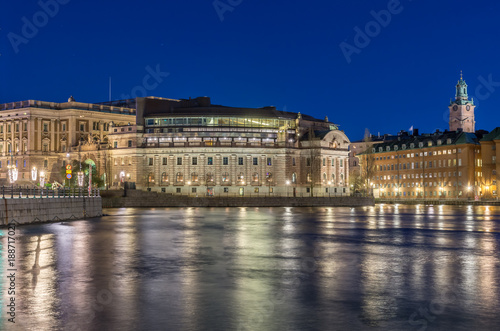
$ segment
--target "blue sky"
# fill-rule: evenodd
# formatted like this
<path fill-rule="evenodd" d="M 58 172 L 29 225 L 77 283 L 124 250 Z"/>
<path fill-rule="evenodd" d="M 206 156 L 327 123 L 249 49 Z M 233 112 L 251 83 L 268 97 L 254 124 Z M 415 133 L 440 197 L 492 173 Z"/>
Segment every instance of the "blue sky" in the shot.
<path fill-rule="evenodd" d="M 254 107 L 273 105 L 280 109 L 308 114 L 338 123 L 352 140 L 361 139 L 366 127 L 373 133 L 393 133 L 413 126 L 425 132 L 448 128 L 447 109 L 461 70 L 478 105 L 476 112 L 477 129 L 491 130 L 500 124 L 500 112 L 496 111 L 500 98 L 500 71 L 498 61 L 500 27 L 497 22 L 500 4 L 494 1 L 409 0 L 393 1 L 312 1 L 216 0 L 156 1 L 150 0 L 113 2 L 69 0 L 12 1 L 1 0 L 0 27 L 0 103 L 31 99 L 61 102 L 73 95 L 78 102 L 108 101 L 109 76 L 112 76 L 112 99 L 143 94 L 174 98 L 210 96 L 215 104 Z M 340 46 L 343 42 L 357 50 L 346 57 Z M 370 36 L 355 43 L 356 27 Z M 376 23 L 375 15 L 382 23 Z"/>

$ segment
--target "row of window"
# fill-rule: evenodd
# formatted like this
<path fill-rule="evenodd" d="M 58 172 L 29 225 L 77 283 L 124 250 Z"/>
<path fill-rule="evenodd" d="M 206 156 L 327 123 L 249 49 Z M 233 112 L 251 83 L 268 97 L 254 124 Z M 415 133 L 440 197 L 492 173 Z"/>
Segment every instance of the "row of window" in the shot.
<path fill-rule="evenodd" d="M 13 132 L 12 131 L 12 125 L 10 124 L 8 124 L 6 125 L 7 129 L 7 133 Z M 20 128 L 20 124 L 18 123 L 17 122 L 14 126 L 15 128 L 15 132 L 19 132 Z M 0 133 L 4 133 L 4 124 L 0 125 Z M 27 131 L 27 123 L 22 123 L 23 125 L 23 131 Z"/>
<path fill-rule="evenodd" d="M 181 172 L 177 172 L 175 176 L 175 183 L 184 183 L 184 174 Z M 222 183 L 230 183 L 230 175 L 228 172 L 224 172 L 221 176 Z M 205 177 L 205 183 L 214 183 L 214 173 L 207 173 Z M 161 183 L 165 184 L 169 182 L 169 175 L 166 171 L 161 174 Z M 192 172 L 190 181 L 194 184 L 199 182 L 199 176 L 197 172 Z M 245 176 L 241 171 L 236 178 L 238 183 L 243 184 L 245 183 Z M 259 174 L 255 172 L 251 177 L 251 183 L 259 183 Z M 271 172 L 267 172 L 265 176 L 265 182 L 273 182 L 273 175 Z M 148 178 L 148 182 L 155 182 L 155 177 L 153 173 L 149 173 Z M 291 184 L 297 183 L 297 174 L 293 172 Z M 306 177 L 307 182 L 312 182 L 312 176 L 309 172 Z M 331 184 L 335 183 L 335 175 L 332 173 L 330 185 Z M 323 175 L 323 181 L 326 185 L 327 177 L 326 172 Z M 344 179 L 344 175 L 342 173 L 340 176 L 341 185 Z"/>
<path fill-rule="evenodd" d="M 383 197 L 390 196 L 394 197 L 395 196 L 402 196 L 404 197 L 409 196 L 407 197 L 413 196 L 411 197 L 419 196 L 423 197 L 424 196 L 433 196 L 435 197 L 440 196 L 445 197 L 447 196 L 452 197 L 456 197 L 457 195 L 457 191 L 442 191 L 438 190 L 440 191 L 433 191 L 417 192 L 413 191 L 393 192 L 385 192 L 381 193 L 382 198 Z M 463 192 L 462 191 L 458 191 L 458 196 L 462 196 Z M 493 195 L 496 195 L 496 191 L 494 191 Z"/>
<path fill-rule="evenodd" d="M 388 165 L 384 165 L 376 166 L 376 170 L 383 171 L 397 170 L 416 169 L 423 168 L 424 162 L 409 162 L 407 163 L 401 163 Z M 457 159 L 450 159 L 446 160 L 437 160 L 425 162 L 426 167 L 426 168 L 447 167 L 457 166 Z M 462 159 L 458 159 L 458 166 L 462 166 Z"/>
<path fill-rule="evenodd" d="M 252 165 L 256 166 L 259 165 L 259 157 L 252 157 Z M 273 162 L 272 157 L 266 157 L 266 166 L 272 166 Z M 191 157 L 191 165 L 198 165 L 198 157 Z M 214 165 L 214 157 L 207 157 L 207 165 Z M 222 165 L 229 165 L 229 157 L 222 157 Z M 237 162 L 238 165 L 244 165 L 244 157 L 238 157 Z M 162 157 L 162 165 L 168 165 L 168 157 Z M 177 157 L 177 165 L 183 165 L 183 157 Z M 148 158 L 148 166 L 154 166 L 154 158 Z M 311 158 L 306 158 L 306 166 L 311 166 Z M 339 167 L 343 167 L 344 161 L 343 159 L 339 159 Z M 296 166 L 296 159 L 292 157 L 292 166 Z M 323 158 L 323 166 L 326 166 L 326 160 L 327 159 Z M 334 166 L 335 159 L 331 159 L 332 166 Z"/>
<path fill-rule="evenodd" d="M 252 165 L 256 166 L 259 165 L 259 159 L 258 157 L 254 157 L 253 159 L 252 157 Z M 191 157 L 191 165 L 198 165 L 198 157 Z M 222 165 L 229 165 L 229 157 L 222 157 Z M 207 157 L 207 165 L 214 165 L 214 158 L 212 157 Z M 238 157 L 237 162 L 238 165 L 244 165 L 244 157 Z M 177 165 L 182 165 L 183 163 L 183 157 L 177 157 L 176 162 Z M 272 158 L 268 157 L 266 161 L 266 165 L 268 166 L 272 166 L 273 162 Z M 162 165 L 168 165 L 168 157 L 163 157 L 162 160 Z M 148 161 L 148 165 L 153 167 L 154 163 L 154 158 L 149 158 Z"/>
<path fill-rule="evenodd" d="M 184 174 L 181 172 L 177 172 L 175 176 L 175 183 L 184 183 Z M 197 172 L 192 172 L 190 178 L 191 183 L 195 184 L 199 182 L 199 176 Z M 213 173 L 207 173 L 205 177 L 205 183 L 214 183 L 215 178 Z M 230 183 L 230 175 L 228 172 L 224 172 L 221 176 L 221 181 L 224 183 Z M 169 175 L 166 171 L 161 174 L 161 183 L 165 184 L 169 182 Z M 251 182 L 255 183 L 259 183 L 259 174 L 254 172 L 251 178 Z M 237 182 L 241 184 L 245 183 L 244 173 L 240 173 L 237 177 Z M 266 182 L 273 182 L 273 175 L 271 172 L 267 172 L 265 176 Z M 148 178 L 148 182 L 155 182 L 154 173 L 149 173 Z"/>
<path fill-rule="evenodd" d="M 418 174 L 413 174 L 391 175 L 377 176 L 373 176 L 373 180 L 391 180 L 398 179 L 399 175 L 399 179 L 412 179 L 417 178 L 415 179 L 422 178 L 433 178 L 433 173 L 428 173 L 422 174 L 416 173 Z M 434 173 L 434 178 L 447 177 L 447 172 L 442 172 L 444 173 L 438 172 L 440 173 Z M 458 177 L 462 176 L 462 172 L 460 170 L 458 173 Z M 448 172 L 448 177 L 452 177 L 452 172 Z M 453 172 L 453 177 L 457 177 L 457 172 Z"/>
<path fill-rule="evenodd" d="M 457 182 L 455 181 L 446 181 L 442 182 L 428 182 L 422 183 L 418 182 L 398 183 L 379 184 L 375 184 L 374 187 L 375 188 L 383 189 L 388 188 L 398 188 L 414 187 L 418 188 L 425 187 L 436 187 L 453 186 L 457 187 Z M 462 181 L 458 181 L 458 186 L 462 186 Z M 496 182 L 492 185 L 496 185 Z"/>
<path fill-rule="evenodd" d="M 25 168 L 27 164 L 27 161 L 25 160 L 23 160 L 23 167 Z M 15 160 L 15 167 L 19 167 L 18 162 L 18 160 Z M 10 164 L 10 160 L 7 160 L 7 166 L 11 165 Z M 0 161 L 0 168 L 2 168 L 2 161 Z"/>
<path fill-rule="evenodd" d="M 419 148 L 423 148 L 425 146 L 430 147 L 434 146 L 432 141 L 429 141 L 425 143 L 423 142 L 419 142 L 418 146 Z M 392 149 L 394 150 L 392 151 L 397 151 L 401 148 L 400 147 L 399 145 L 394 145 Z M 410 150 L 415 148 L 415 144 L 410 142 L 409 146 Z M 402 143 L 401 147 L 402 151 L 407 149 L 407 145 Z M 384 151 L 391 151 L 391 146 L 386 146 Z M 379 146 L 378 149 L 379 152 L 383 152 L 384 148 L 381 146 Z M 438 146 L 442 145 L 442 144 L 441 140 L 438 140 L 436 145 Z M 372 151 L 374 153 L 378 150 L 374 147 L 373 146 Z M 448 139 L 448 144 L 451 144 L 451 139 Z"/>
<path fill-rule="evenodd" d="M 42 123 L 42 128 L 43 132 L 49 132 L 49 123 Z M 93 122 L 93 130 L 100 130 L 100 123 L 98 122 Z M 105 131 L 109 130 L 109 124 L 107 123 L 103 123 L 102 126 L 102 130 Z M 12 126 L 13 125 L 10 124 L 6 125 L 6 132 L 8 133 L 12 132 Z M 82 131 L 86 131 L 85 128 L 85 123 L 80 123 L 79 127 L 81 132 Z M 14 123 L 15 132 L 19 132 L 20 128 L 20 124 L 16 123 L 15 125 Z M 61 131 L 64 132 L 66 131 L 66 123 L 61 123 Z M 23 124 L 23 131 L 27 131 L 27 124 L 26 122 L 21 124 Z M 0 134 L 5 132 L 4 131 L 4 125 L 0 125 Z"/>
<path fill-rule="evenodd" d="M 402 154 L 387 156 L 382 156 L 374 158 L 377 160 L 395 159 L 402 158 L 410 158 L 422 156 L 428 156 L 447 155 L 456 154 L 457 150 L 456 149 L 450 150 L 452 149 L 448 150 L 432 151 L 420 153 L 414 153 Z M 462 153 L 461 148 L 458 148 L 458 153 Z"/>
<path fill-rule="evenodd" d="M 292 129 L 296 126 L 294 120 L 286 120 L 262 118 L 250 118 L 228 117 L 179 117 L 177 118 L 153 118 L 146 119 L 146 124 L 148 127 L 153 126 L 158 126 L 162 127 L 167 126 L 214 126 L 237 127 L 264 128 L 278 128 L 286 126 Z"/>

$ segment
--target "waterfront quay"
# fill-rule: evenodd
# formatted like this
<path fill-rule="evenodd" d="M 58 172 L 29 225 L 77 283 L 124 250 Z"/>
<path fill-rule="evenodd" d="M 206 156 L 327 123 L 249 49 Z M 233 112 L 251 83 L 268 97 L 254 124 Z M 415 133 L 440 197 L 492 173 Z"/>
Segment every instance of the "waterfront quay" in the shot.
<path fill-rule="evenodd" d="M 417 205 L 461 205 L 484 206 L 500 206 L 500 201 L 496 199 L 492 200 L 488 199 L 482 199 L 478 200 L 470 199 L 374 199 L 375 204 L 394 204 Z"/>
<path fill-rule="evenodd" d="M 89 191 L 84 189 L 72 188 L 51 189 L 32 187 L 26 187 L 2 186 L 0 191 L 2 203 L 0 203 L 0 222 L 2 226 L 6 226 L 10 223 L 23 224 L 40 222 L 61 221 L 79 219 L 93 217 L 102 216 L 102 203 L 99 190 L 93 189 Z"/>
<path fill-rule="evenodd" d="M 250 197 L 252 196 L 224 195 L 215 197 L 197 196 L 185 196 L 137 190 L 112 190 L 108 191 L 101 191 L 103 207 L 108 208 L 141 207 L 317 207 L 321 206 L 340 207 L 351 207 L 370 206 L 374 205 L 374 200 L 370 197 L 343 195 L 333 195 L 329 197 L 303 197 L 277 196 L 269 196 L 265 197 L 259 196 Z"/>

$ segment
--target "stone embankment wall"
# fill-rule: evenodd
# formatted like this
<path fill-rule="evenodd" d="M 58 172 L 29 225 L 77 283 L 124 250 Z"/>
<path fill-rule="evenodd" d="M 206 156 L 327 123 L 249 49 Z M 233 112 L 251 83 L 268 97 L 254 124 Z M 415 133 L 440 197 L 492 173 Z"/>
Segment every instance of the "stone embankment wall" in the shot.
<path fill-rule="evenodd" d="M 380 204 L 395 204 L 416 205 L 420 204 L 427 205 L 476 205 L 480 206 L 483 205 L 496 206 L 500 206 L 500 201 L 496 200 L 479 200 L 479 201 L 463 199 L 456 200 L 452 199 L 414 199 L 416 200 L 408 199 L 403 199 L 399 200 L 395 199 L 394 200 L 390 199 L 375 199 L 375 203 Z"/>
<path fill-rule="evenodd" d="M 161 193 L 136 190 L 128 190 L 124 198 L 124 191 L 101 191 L 103 208 L 139 207 L 299 207 L 332 206 L 346 206 L 350 207 L 375 205 L 373 199 L 364 197 L 306 197 L 297 198 L 289 197 L 193 197 L 166 195 Z"/>
<path fill-rule="evenodd" d="M 101 197 L 68 197 L 64 198 L 16 198 L 12 199 L 6 198 L 0 200 L 0 213 L 1 225 L 5 225 L 13 220 L 20 224 L 25 224 L 29 223 L 67 220 L 88 218 L 93 217 L 102 216 L 102 202 Z"/>

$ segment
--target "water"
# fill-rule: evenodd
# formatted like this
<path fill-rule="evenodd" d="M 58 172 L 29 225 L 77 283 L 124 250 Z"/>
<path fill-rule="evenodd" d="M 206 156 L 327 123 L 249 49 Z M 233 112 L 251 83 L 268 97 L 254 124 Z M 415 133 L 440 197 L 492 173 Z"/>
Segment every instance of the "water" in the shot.
<path fill-rule="evenodd" d="M 214 208 L 117 209 L 104 211 L 111 215 L 96 219 L 18 227 L 16 235 L 16 325 L 7 321 L 8 286 L 6 229 L 2 229 L 0 273 L 2 285 L 0 308 L 0 330 L 495 330 L 500 323 L 499 254 L 500 209 L 492 207 L 442 206 L 382 206 L 355 208 Z"/>

